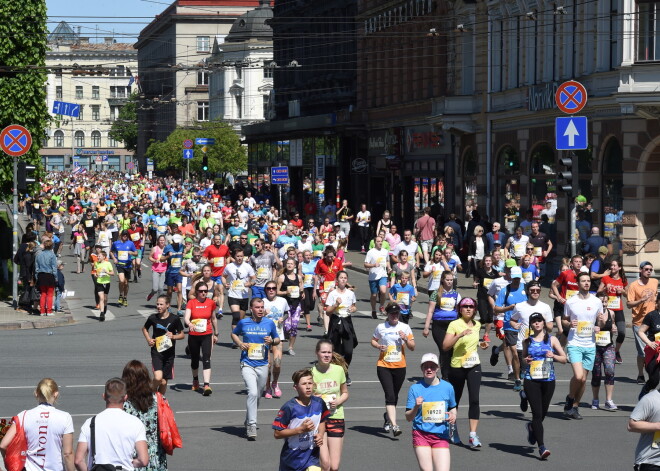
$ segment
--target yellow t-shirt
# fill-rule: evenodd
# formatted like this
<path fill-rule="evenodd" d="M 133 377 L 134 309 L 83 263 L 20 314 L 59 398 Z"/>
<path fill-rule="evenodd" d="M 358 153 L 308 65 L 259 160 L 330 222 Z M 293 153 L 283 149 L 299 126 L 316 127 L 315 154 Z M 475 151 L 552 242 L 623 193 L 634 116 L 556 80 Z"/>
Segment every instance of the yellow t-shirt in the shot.
<path fill-rule="evenodd" d="M 472 334 L 459 338 L 453 347 L 453 351 L 450 366 L 455 368 L 470 367 L 479 364 L 478 349 L 480 330 L 481 324 L 477 321 L 473 321 L 474 326 L 469 326 L 461 317 L 448 325 L 447 334 L 460 335 L 465 329 L 472 329 Z"/>

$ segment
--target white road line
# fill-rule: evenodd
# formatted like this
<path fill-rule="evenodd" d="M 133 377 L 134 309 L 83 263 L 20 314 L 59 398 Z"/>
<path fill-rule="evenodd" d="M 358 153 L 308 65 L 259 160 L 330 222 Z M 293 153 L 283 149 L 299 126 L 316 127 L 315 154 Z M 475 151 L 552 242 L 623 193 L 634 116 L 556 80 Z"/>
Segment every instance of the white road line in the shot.
<path fill-rule="evenodd" d="M 116 316 L 109 310 L 106 311 L 105 320 L 107 321 L 111 321 L 116 319 Z M 98 318 L 100 318 L 100 315 L 101 311 L 97 309 L 91 309 L 91 312 Z"/>
<path fill-rule="evenodd" d="M 421 312 L 413 311 L 413 317 L 421 319 L 425 319 L 426 318 L 426 314 Z M 371 311 L 362 310 L 360 311 L 356 311 L 357 314 L 361 314 L 367 317 L 371 317 Z M 381 320 L 385 320 L 385 316 L 381 316 L 379 312 L 377 317 Z"/>
<path fill-rule="evenodd" d="M 154 310 L 146 310 L 142 309 L 141 311 L 140 309 L 136 311 L 144 317 L 147 318 L 152 314 L 154 313 Z"/>

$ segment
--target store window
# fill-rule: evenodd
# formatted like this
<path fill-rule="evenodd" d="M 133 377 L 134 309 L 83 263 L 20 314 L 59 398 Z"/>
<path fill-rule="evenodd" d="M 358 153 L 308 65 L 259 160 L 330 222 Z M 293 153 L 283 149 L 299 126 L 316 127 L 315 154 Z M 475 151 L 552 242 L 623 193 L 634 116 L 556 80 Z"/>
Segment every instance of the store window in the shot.
<path fill-rule="evenodd" d="M 476 208 L 477 198 L 477 184 L 478 164 L 476 156 L 472 150 L 473 149 L 469 149 L 464 153 L 463 162 L 463 174 L 465 210 L 468 211 Z"/>
<path fill-rule="evenodd" d="M 544 209 L 544 201 L 549 200 L 556 199 L 556 175 L 557 171 L 555 151 L 549 144 L 543 143 L 536 147 L 531 154 L 530 165 L 530 207 L 534 212 L 534 217 L 539 220 L 541 211 Z"/>
<path fill-rule="evenodd" d="M 498 206 L 496 214 L 498 215 L 498 221 L 504 221 L 504 226 L 509 233 L 513 233 L 520 220 L 520 160 L 517 151 L 511 146 L 506 146 L 499 151 L 497 161 L 497 182 L 496 186 L 498 201 Z"/>
<path fill-rule="evenodd" d="M 623 198 L 622 194 L 623 182 L 623 158 L 621 146 L 616 138 L 611 138 L 607 144 L 603 156 L 603 163 L 601 176 L 603 219 L 603 235 L 611 240 L 615 245 L 615 254 L 620 246 L 622 229 L 621 222 L 623 214 Z"/>

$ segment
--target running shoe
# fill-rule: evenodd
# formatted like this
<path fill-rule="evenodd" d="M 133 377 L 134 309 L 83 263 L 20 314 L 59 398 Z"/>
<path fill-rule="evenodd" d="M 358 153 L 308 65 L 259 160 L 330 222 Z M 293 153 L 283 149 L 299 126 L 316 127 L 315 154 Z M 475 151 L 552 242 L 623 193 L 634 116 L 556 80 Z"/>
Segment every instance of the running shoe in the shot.
<path fill-rule="evenodd" d="M 268 399 L 272 399 L 273 398 L 272 391 L 270 387 L 269 387 L 265 389 L 264 393 L 264 397 Z"/>
<path fill-rule="evenodd" d="M 577 407 L 573 407 L 568 415 L 572 418 L 576 420 L 582 420 L 583 418 L 579 412 L 578 408 Z"/>
<path fill-rule="evenodd" d="M 513 390 L 522 392 L 523 388 L 522 383 L 522 381 L 518 379 L 516 379 L 514 385 Z"/>
<path fill-rule="evenodd" d="M 105 313 L 101 312 L 103 313 L 100 313 L 99 320 L 100 322 L 104 322 L 105 320 Z"/>
<path fill-rule="evenodd" d="M 638 385 L 639 384 L 645 384 L 645 379 L 643 375 L 639 375 L 641 376 L 638 376 L 636 381 Z"/>
<path fill-rule="evenodd" d="M 394 437 L 397 437 L 401 435 L 402 433 L 399 426 L 397 425 L 395 425 L 391 427 L 392 432 Z"/>
<path fill-rule="evenodd" d="M 604 409 L 608 411 L 614 411 L 618 410 L 618 408 L 616 404 L 611 400 L 608 401 L 607 400 L 604 406 Z"/>
<path fill-rule="evenodd" d="M 205 385 L 203 389 L 203 396 L 209 396 L 212 394 L 212 390 L 210 386 L 209 385 Z"/>
<path fill-rule="evenodd" d="M 296 354 L 294 350 L 290 348 L 288 351 L 288 354 L 292 356 L 295 356 Z"/>
<path fill-rule="evenodd" d="M 620 354 L 621 353 L 617 351 L 615 354 L 615 362 L 618 364 L 622 364 L 623 362 L 622 358 Z"/>
<path fill-rule="evenodd" d="M 128 301 L 126 297 L 124 297 L 123 300 L 123 305 L 124 307 L 128 307 Z"/>
<path fill-rule="evenodd" d="M 150 301 L 153 297 L 155 293 L 154 294 L 153 292 L 149 294 L 146 298 L 147 301 Z"/>
<path fill-rule="evenodd" d="M 377 313 L 376 311 L 372 311 L 371 314 L 372 319 L 377 319 Z"/>
<path fill-rule="evenodd" d="M 349 375 L 347 373 L 346 378 L 346 382 L 347 386 L 351 386 L 352 382 L 352 381 Z"/>
<path fill-rule="evenodd" d="M 470 436 L 469 441 L 469 447 L 473 449 L 480 448 L 482 445 L 477 434 L 474 435 Z"/>
<path fill-rule="evenodd" d="M 515 382 L 515 374 L 513 372 L 509 372 L 507 377 L 507 381 L 511 382 Z"/>
<path fill-rule="evenodd" d="M 499 355 L 498 348 L 497 346 L 493 346 L 491 351 L 490 362 L 491 366 L 496 366 L 499 360 Z"/>
<path fill-rule="evenodd" d="M 527 436 L 527 440 L 530 445 L 534 445 L 536 442 L 531 422 L 527 422 L 525 426 L 526 428 Z"/>
<path fill-rule="evenodd" d="M 539 453 L 541 460 L 547 460 L 551 453 L 549 450 L 544 447 L 540 447 L 539 449 Z"/>
<path fill-rule="evenodd" d="M 383 427 L 385 432 L 390 432 L 392 428 L 391 424 L 387 415 L 387 412 L 384 412 L 383 415 L 384 420 L 384 424 Z"/>
<path fill-rule="evenodd" d="M 519 393 L 521 401 L 520 404 L 520 409 L 524 412 L 528 411 L 528 401 L 524 390 L 521 390 Z"/>
<path fill-rule="evenodd" d="M 308 331 L 306 332 L 311 332 L 312 330 L 311 324 L 310 326 L 308 323 L 306 330 Z"/>
<path fill-rule="evenodd" d="M 118 299 L 118 305 L 121 306 L 123 305 L 123 297 L 120 296 Z"/>
<path fill-rule="evenodd" d="M 98 310 L 100 310 L 100 304 L 96 304 L 96 305 L 95 309 Z"/>
<path fill-rule="evenodd" d="M 574 400 L 567 395 L 565 399 L 564 409 L 564 413 L 568 412 L 571 408 L 572 410 Z"/>
<path fill-rule="evenodd" d="M 185 350 L 185 354 L 189 356 L 190 356 L 190 350 L 189 346 L 186 346 L 184 352 Z"/>
<path fill-rule="evenodd" d="M 488 334 L 484 334 L 483 339 L 484 343 L 485 342 L 491 343 L 489 342 L 491 341 Z"/>
<path fill-rule="evenodd" d="M 599 408 L 599 401 L 598 399 L 594 399 L 592 400 L 591 409 L 594 410 L 598 410 Z"/>
<path fill-rule="evenodd" d="M 276 382 L 272 388 L 273 396 L 273 397 L 280 398 L 282 395 L 282 393 L 277 383 Z"/>
<path fill-rule="evenodd" d="M 193 379 L 192 386 L 192 391 L 198 391 L 199 389 L 199 381 Z"/>
<path fill-rule="evenodd" d="M 257 429 L 256 425 L 248 425 L 246 428 L 246 435 L 248 440 L 251 441 L 255 441 L 257 437 Z"/>

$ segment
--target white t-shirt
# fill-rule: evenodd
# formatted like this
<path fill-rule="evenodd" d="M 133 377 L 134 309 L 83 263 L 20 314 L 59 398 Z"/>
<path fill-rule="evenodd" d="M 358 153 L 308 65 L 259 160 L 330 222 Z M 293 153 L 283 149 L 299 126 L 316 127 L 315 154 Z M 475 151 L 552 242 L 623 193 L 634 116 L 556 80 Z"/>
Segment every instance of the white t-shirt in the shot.
<path fill-rule="evenodd" d="M 270 319 L 275 323 L 279 337 L 284 339 L 283 322 L 289 313 L 290 307 L 285 298 L 277 296 L 271 301 L 267 298 L 263 298 L 264 306 L 266 315 L 264 316 Z"/>
<path fill-rule="evenodd" d="M 28 449 L 28 454 L 25 467 L 26 471 L 41 471 L 45 470 L 59 471 L 63 470 L 61 450 L 62 446 L 62 436 L 74 432 L 72 419 L 69 413 L 59 410 L 54 407 L 41 404 L 34 408 L 17 414 L 18 418 L 25 430 Z"/>
<path fill-rule="evenodd" d="M 395 347 L 393 353 L 387 352 L 391 359 L 385 356 L 384 361 L 388 362 L 391 361 L 399 362 L 405 359 L 405 355 L 403 347 L 404 341 L 400 336 L 398 332 L 403 332 L 406 339 L 413 336 L 411 328 L 406 324 L 402 322 L 398 322 L 395 326 L 386 321 L 375 328 L 373 337 L 378 340 L 378 344 L 390 347 Z"/>
<path fill-rule="evenodd" d="M 249 281 L 249 278 L 255 276 L 255 272 L 251 265 L 245 261 L 239 266 L 234 262 L 226 266 L 223 274 L 227 283 L 229 283 L 230 287 L 228 291 L 228 297 L 240 299 L 248 299 L 251 290 L 244 284 Z"/>
<path fill-rule="evenodd" d="M 388 251 L 382 247 L 380 250 L 373 248 L 366 253 L 365 263 L 370 264 L 377 264 L 376 267 L 369 268 L 369 273 L 368 277 L 369 281 L 375 281 L 385 277 L 387 277 L 387 271 Z"/>
<path fill-rule="evenodd" d="M 595 296 L 591 294 L 584 300 L 578 293 L 566 301 L 564 305 L 564 315 L 569 321 L 578 320 L 578 328 L 571 327 L 568 336 L 568 346 L 577 346 L 586 348 L 595 347 L 595 335 L 594 328 L 598 315 L 602 313 L 602 302 Z"/>
<path fill-rule="evenodd" d="M 440 287 L 441 281 L 441 276 L 444 270 L 444 266 L 440 263 L 431 263 L 426 266 L 425 271 L 430 273 L 428 281 L 428 291 L 430 292 L 436 290 Z"/>
<path fill-rule="evenodd" d="M 529 237 L 526 235 L 522 235 L 520 239 L 516 239 L 514 235 L 510 240 L 509 252 L 513 254 L 514 257 L 519 258 L 525 255 L 527 243 L 529 242 Z"/>
<path fill-rule="evenodd" d="M 346 289 L 342 294 L 339 290 L 335 289 L 328 294 L 326 301 L 326 306 L 330 306 L 336 304 L 337 299 L 341 299 L 341 303 L 339 307 L 333 312 L 340 317 L 347 317 L 350 315 L 349 308 L 357 302 L 354 292 L 352 290 Z"/>
<path fill-rule="evenodd" d="M 95 448 L 97 464 L 109 464 L 122 467 L 124 470 L 133 471 L 132 461 L 135 451 L 135 444 L 140 441 L 146 441 L 146 431 L 142 421 L 118 408 L 109 408 L 96 415 L 95 424 Z M 88 466 L 90 469 L 92 464 L 91 447 L 91 436 L 90 429 L 91 417 L 83 423 L 78 442 L 88 443 Z"/>
<path fill-rule="evenodd" d="M 309 238 L 308 236 L 306 244 L 301 240 L 297 242 L 297 248 L 299 252 L 304 252 L 305 250 L 309 250 L 310 252 L 314 251 L 312 249 L 312 241 L 310 237 Z"/>
<path fill-rule="evenodd" d="M 490 285 L 487 292 L 488 296 L 492 297 L 496 300 L 499 295 L 500 291 L 506 287 L 510 282 L 503 277 L 500 277 L 493 280 Z M 504 313 L 500 314 L 495 314 L 495 320 L 504 320 Z"/>
<path fill-rule="evenodd" d="M 408 244 L 403 239 L 392 251 L 393 255 L 398 256 L 399 252 L 404 249 L 408 252 L 409 260 L 414 260 L 419 249 L 418 244 L 414 241 L 411 240 Z"/>
<path fill-rule="evenodd" d="M 523 350 L 523 342 L 529 335 L 529 318 L 532 314 L 537 312 L 542 314 L 546 322 L 553 322 L 553 314 L 551 308 L 546 302 L 538 301 L 535 305 L 531 306 L 528 302 L 524 302 L 516 304 L 511 317 L 511 320 L 520 323 L 518 334 L 518 338 L 516 346 L 517 350 Z"/>
<path fill-rule="evenodd" d="M 359 211 L 356 216 L 356 220 L 358 224 L 358 226 L 364 227 L 368 227 L 369 225 L 369 220 L 371 216 L 370 212 L 368 211 Z"/>

